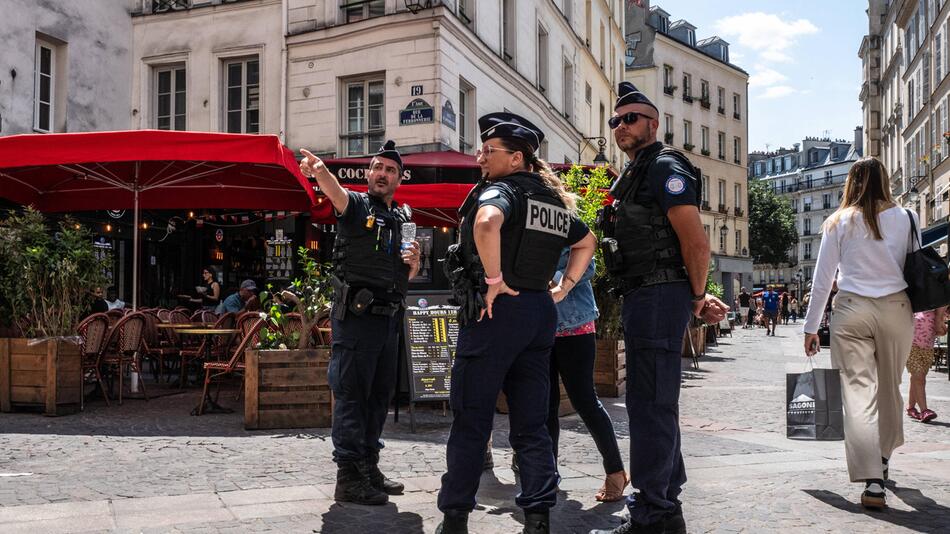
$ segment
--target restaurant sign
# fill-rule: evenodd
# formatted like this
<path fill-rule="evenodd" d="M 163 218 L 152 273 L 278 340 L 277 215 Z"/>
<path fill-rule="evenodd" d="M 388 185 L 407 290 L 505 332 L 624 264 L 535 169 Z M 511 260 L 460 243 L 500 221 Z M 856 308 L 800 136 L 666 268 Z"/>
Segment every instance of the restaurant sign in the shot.
<path fill-rule="evenodd" d="M 409 103 L 406 108 L 399 111 L 399 122 L 400 126 L 420 124 L 430 123 L 434 122 L 434 111 L 431 105 L 423 99 L 417 97 Z"/>

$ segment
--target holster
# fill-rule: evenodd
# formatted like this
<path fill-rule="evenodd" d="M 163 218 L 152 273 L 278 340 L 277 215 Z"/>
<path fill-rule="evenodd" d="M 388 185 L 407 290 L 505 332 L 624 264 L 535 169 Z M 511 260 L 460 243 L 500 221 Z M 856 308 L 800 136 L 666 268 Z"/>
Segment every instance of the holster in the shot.
<path fill-rule="evenodd" d="M 340 279 L 335 275 L 331 275 L 329 280 L 334 291 L 333 304 L 331 314 L 332 318 L 338 320 L 344 320 L 348 305 L 350 288 L 349 284 Z"/>

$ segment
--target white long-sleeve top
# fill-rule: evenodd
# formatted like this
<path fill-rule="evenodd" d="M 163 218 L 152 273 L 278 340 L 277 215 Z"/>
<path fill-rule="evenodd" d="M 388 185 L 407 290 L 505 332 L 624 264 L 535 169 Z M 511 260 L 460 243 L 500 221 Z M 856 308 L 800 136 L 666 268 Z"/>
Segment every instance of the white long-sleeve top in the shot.
<path fill-rule="evenodd" d="M 824 231 L 819 250 L 812 285 L 811 297 L 803 328 L 805 333 L 816 333 L 829 297 L 836 272 L 838 289 L 867 297 L 876 298 L 896 293 L 908 287 L 902 275 L 906 254 L 911 251 L 910 220 L 905 209 L 895 206 L 878 213 L 879 226 L 883 239 L 876 241 L 865 223 L 863 215 L 858 209 L 842 213 L 838 223 Z M 920 237 L 920 228 L 917 214 L 911 211 L 916 226 Z"/>

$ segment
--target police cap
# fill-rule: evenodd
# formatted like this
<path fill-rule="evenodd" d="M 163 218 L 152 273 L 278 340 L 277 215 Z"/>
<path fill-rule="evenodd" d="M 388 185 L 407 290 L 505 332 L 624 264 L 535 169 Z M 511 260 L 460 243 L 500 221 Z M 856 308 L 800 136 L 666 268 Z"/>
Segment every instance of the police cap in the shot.
<path fill-rule="evenodd" d="M 377 153 L 376 156 L 390 159 L 396 162 L 402 170 L 403 164 L 400 154 L 396 149 L 395 141 L 387 140 Z"/>
<path fill-rule="evenodd" d="M 495 138 L 512 138 L 524 141 L 536 152 L 544 138 L 544 133 L 532 123 L 523 117 L 508 112 L 497 112 L 484 115 L 478 119 L 482 142 Z"/>
<path fill-rule="evenodd" d="M 657 107 L 649 100 L 645 94 L 640 91 L 630 82 L 624 81 L 619 84 L 618 89 L 618 97 L 615 104 L 615 110 L 623 105 L 634 104 L 643 104 L 649 106 L 658 111 Z"/>

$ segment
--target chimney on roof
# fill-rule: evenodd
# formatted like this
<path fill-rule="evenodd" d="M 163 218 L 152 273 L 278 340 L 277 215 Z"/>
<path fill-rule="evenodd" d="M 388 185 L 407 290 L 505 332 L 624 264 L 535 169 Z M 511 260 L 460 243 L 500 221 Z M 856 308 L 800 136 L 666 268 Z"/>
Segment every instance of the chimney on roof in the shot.
<path fill-rule="evenodd" d="M 863 126 L 857 126 L 854 131 L 854 147 L 856 152 L 859 156 L 863 156 Z"/>

